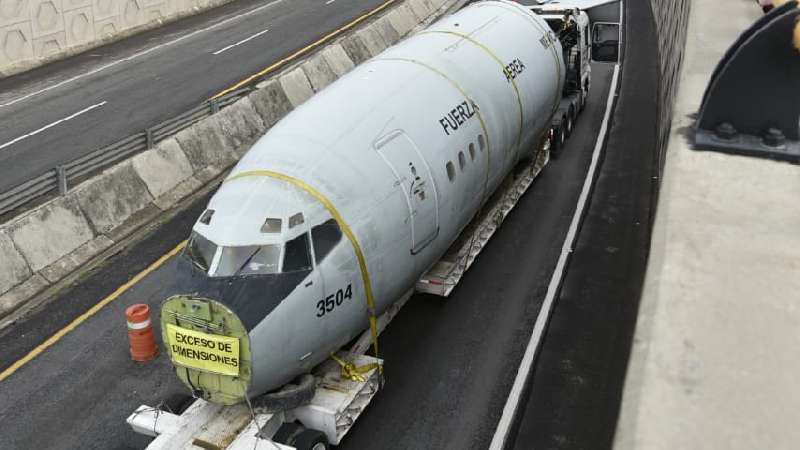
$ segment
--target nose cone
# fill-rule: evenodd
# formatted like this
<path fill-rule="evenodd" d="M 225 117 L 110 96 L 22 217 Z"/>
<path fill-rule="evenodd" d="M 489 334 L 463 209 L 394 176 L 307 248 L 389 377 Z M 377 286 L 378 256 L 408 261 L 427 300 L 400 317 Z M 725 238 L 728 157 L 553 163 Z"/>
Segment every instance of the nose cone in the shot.
<path fill-rule="evenodd" d="M 194 394 L 214 403 L 231 405 L 243 401 L 252 379 L 252 359 L 248 332 L 241 320 L 231 309 L 216 300 L 186 295 L 179 295 L 168 298 L 162 305 L 160 319 L 164 344 L 180 378 Z"/>

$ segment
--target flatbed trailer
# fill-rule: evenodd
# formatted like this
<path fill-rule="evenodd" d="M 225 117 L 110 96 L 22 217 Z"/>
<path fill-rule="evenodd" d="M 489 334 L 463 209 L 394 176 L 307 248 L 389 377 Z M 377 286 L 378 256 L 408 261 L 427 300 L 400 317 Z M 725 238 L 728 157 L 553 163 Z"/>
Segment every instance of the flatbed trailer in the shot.
<path fill-rule="evenodd" d="M 548 140 L 535 159 L 528 164 L 518 168 L 507 177 L 495 193 L 439 261 L 430 268 L 416 283 L 416 291 L 440 296 L 448 297 L 505 219 L 517 204 L 522 196 L 529 188 L 548 162 L 550 158 L 550 146 Z"/>

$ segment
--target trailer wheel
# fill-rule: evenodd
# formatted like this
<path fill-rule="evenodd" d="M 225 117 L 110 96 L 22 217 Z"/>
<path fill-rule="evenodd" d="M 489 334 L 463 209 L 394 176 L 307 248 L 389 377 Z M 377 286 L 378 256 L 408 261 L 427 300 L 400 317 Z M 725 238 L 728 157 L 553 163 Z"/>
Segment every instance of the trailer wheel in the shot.
<path fill-rule="evenodd" d="M 297 436 L 293 445 L 299 450 L 330 450 L 326 435 L 318 430 L 306 429 Z"/>
<path fill-rule="evenodd" d="M 566 141 L 569 136 L 572 135 L 572 130 L 575 126 L 575 117 L 573 113 L 574 109 L 570 108 L 566 115 L 561 119 L 561 123 L 565 124 L 564 127 L 564 140 Z"/>
<path fill-rule="evenodd" d="M 581 113 L 585 108 L 590 91 L 591 85 L 591 79 L 587 79 L 584 83 L 584 88 L 582 92 L 580 107 Z"/>
<path fill-rule="evenodd" d="M 552 134 L 550 154 L 551 154 L 552 159 L 558 159 L 565 143 L 566 137 L 563 122 L 562 121 L 562 125 L 554 126 Z"/>
<path fill-rule="evenodd" d="M 311 403 L 316 387 L 316 381 L 313 376 L 309 374 L 305 374 L 294 380 L 296 384 L 288 384 L 276 391 L 267 393 L 259 396 L 252 400 L 253 406 L 256 411 L 260 413 L 272 413 L 291 409 Z"/>

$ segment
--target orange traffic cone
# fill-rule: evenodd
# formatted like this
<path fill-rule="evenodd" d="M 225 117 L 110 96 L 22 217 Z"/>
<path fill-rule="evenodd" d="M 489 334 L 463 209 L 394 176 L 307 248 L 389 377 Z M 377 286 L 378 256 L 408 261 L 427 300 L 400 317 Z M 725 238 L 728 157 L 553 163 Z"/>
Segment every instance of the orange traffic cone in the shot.
<path fill-rule="evenodd" d="M 127 325 L 131 356 L 134 361 L 148 361 L 156 357 L 158 353 L 158 349 L 156 345 L 150 318 L 150 309 L 148 305 L 144 304 L 136 304 L 126 308 Z"/>

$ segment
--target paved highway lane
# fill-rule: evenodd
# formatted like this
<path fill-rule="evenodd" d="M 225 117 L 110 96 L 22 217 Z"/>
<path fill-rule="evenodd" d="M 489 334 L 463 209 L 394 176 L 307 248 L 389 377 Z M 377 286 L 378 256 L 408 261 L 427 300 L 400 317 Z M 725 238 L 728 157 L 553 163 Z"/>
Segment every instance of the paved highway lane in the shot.
<path fill-rule="evenodd" d="M 548 166 L 508 218 L 449 299 L 417 295 L 412 298 L 381 338 L 389 382 L 344 441 L 343 449 L 392 448 L 486 448 L 491 439 L 537 314 L 576 204 L 603 112 L 612 67 L 598 64 L 594 69 L 594 92 L 562 156 Z M 173 277 L 174 259 L 166 258 L 166 262 L 106 306 L 0 383 L 0 448 L 68 449 L 73 448 L 142 448 L 148 440 L 131 432 L 124 419 L 140 404 L 154 405 L 174 392 L 183 391 L 163 354 L 155 363 L 133 364 L 128 358 L 124 308 L 139 301 L 158 306 Z M 131 247 L 58 297 L 46 310 L 7 330 L 0 338 L 0 370 L 5 369 L 90 307 L 113 292 L 183 240 L 208 199 L 203 199 L 158 230 L 154 235 Z"/>
<path fill-rule="evenodd" d="M 0 81 L 0 190 L 5 190 L 30 178 L 189 109 L 218 92 L 383 4 L 387 0 L 269 0 L 265 1 L 237 0 L 229 5 L 105 47 Z"/>

